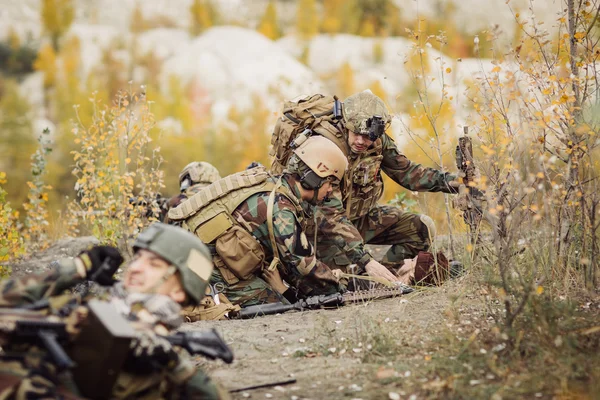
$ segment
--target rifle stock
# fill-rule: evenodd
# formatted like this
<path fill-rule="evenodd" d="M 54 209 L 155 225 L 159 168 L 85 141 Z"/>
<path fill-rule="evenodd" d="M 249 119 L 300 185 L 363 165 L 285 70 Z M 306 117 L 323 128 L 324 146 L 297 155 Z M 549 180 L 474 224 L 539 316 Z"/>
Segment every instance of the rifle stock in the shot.
<path fill-rule="evenodd" d="M 166 339 L 172 344 L 186 349 L 191 355 L 199 354 L 212 360 L 216 359 L 220 359 L 226 363 L 230 364 L 233 360 L 234 356 L 231 350 L 214 328 L 208 331 L 195 331 L 179 332 L 173 335 L 167 336 Z"/>

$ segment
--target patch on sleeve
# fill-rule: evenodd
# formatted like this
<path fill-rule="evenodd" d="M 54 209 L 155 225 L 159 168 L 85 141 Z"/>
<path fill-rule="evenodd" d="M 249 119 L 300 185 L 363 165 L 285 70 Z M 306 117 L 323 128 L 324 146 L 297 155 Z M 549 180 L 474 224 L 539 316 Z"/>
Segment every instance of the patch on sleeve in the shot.
<path fill-rule="evenodd" d="M 302 231 L 298 225 L 294 251 L 296 255 L 300 256 L 305 257 L 312 255 L 312 249 L 307 237 L 303 230 Z"/>
<path fill-rule="evenodd" d="M 213 270 L 213 266 L 212 262 L 206 259 L 199 251 L 195 249 L 191 249 L 187 261 L 187 266 L 203 280 L 208 281 Z"/>

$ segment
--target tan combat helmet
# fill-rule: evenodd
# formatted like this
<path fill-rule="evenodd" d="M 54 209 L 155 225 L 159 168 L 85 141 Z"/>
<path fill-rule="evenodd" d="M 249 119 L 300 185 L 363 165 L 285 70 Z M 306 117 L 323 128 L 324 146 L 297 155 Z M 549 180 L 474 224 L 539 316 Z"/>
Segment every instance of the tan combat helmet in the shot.
<path fill-rule="evenodd" d="M 382 135 L 391 121 L 391 118 L 384 102 L 369 90 L 366 90 L 348 97 L 343 103 L 343 119 L 345 127 L 356 134 L 368 136 L 371 141 L 374 141 Z"/>
<path fill-rule="evenodd" d="M 207 162 L 201 161 L 192 162 L 185 166 L 179 175 L 180 190 L 183 191 L 192 185 L 201 184 L 208 185 L 220 179 L 221 179 L 219 172 L 213 165 Z"/>
<path fill-rule="evenodd" d="M 200 239 L 193 234 L 179 227 L 157 222 L 151 225 L 139 234 L 132 247 L 136 253 L 140 249 L 145 249 L 153 252 L 174 266 L 176 271 L 179 272 L 182 285 L 191 303 L 198 304 L 204 296 L 213 269 L 213 265 L 209 249 Z"/>
<path fill-rule="evenodd" d="M 295 149 L 288 165 L 297 164 L 296 157 L 303 162 L 307 168 L 291 168 L 294 172 L 298 172 L 300 176 L 300 182 L 305 189 L 314 190 L 320 188 L 326 179 L 332 176 L 341 181 L 348 167 L 348 162 L 347 158 L 337 145 L 328 139 L 322 136 L 311 136 L 298 147 Z"/>

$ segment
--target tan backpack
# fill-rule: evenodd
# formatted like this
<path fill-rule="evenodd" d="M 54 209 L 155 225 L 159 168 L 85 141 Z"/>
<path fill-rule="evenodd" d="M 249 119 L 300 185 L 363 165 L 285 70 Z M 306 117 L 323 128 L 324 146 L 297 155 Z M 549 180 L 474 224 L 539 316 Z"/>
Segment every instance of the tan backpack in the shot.
<path fill-rule="evenodd" d="M 301 215 L 302 209 L 296 197 L 285 187 L 280 184 L 268 179 L 271 175 L 262 167 L 258 167 L 228 176 L 213 183 L 191 197 L 177 207 L 170 210 L 168 216 L 171 221 L 182 222 L 184 227 L 196 235 L 206 244 L 214 244 L 216 254 L 213 260 L 215 265 L 229 284 L 234 284 L 240 281 L 249 279 L 258 271 L 266 266 L 264 250 L 258 241 L 232 217 L 233 211 L 247 199 L 255 194 L 263 192 L 270 192 L 267 221 L 270 238 L 274 253 L 274 258 L 269 267 L 273 269 L 279 261 L 273 233 L 273 222 L 272 205 L 275 193 L 280 193 L 290 200 Z"/>
<path fill-rule="evenodd" d="M 285 168 L 293 150 L 292 142 L 301 134 L 309 135 L 318 134 L 326 137 L 331 140 L 347 155 L 346 142 L 343 134 L 336 126 L 342 116 L 341 103 L 336 96 L 327 96 L 319 94 L 304 98 L 296 102 L 290 101 L 284 103 L 283 115 L 277 120 L 271 140 L 271 149 L 269 155 L 274 158 L 271 167 L 271 173 L 280 174 Z"/>

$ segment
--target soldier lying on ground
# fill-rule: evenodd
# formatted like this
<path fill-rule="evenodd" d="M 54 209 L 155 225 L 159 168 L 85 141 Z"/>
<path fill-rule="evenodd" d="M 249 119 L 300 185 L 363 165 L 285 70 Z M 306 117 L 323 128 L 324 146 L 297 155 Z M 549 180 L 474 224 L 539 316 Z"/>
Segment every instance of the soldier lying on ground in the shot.
<path fill-rule="evenodd" d="M 61 260 L 57 268 L 48 272 L 11 279 L 0 282 L 0 307 L 25 307 L 72 321 L 79 318 L 87 301 L 96 298 L 108 300 L 129 319 L 138 332 L 112 392 L 112 398 L 162 398 L 177 395 L 185 398 L 212 399 L 223 398 L 216 386 L 202 371 L 197 370 L 190 356 L 184 349 L 170 345 L 167 341 L 159 337 L 179 327 L 182 322 L 180 305 L 197 304 L 201 299 L 213 268 L 209 252 L 199 239 L 182 229 L 156 222 L 140 234 L 133 245 L 134 256 L 128 265 L 122 282 L 115 283 L 112 277 L 123 260 L 117 249 L 105 246 L 97 246 L 81 253 L 77 258 Z M 77 398 L 77 389 L 60 372 L 43 349 L 33 345 L 26 346 L 14 344 L 1 334 L 3 350 L 0 354 L 0 399 L 61 398 Z M 91 278 L 102 286 L 109 286 L 98 293 L 81 296 L 65 292 L 83 280 Z"/>
<path fill-rule="evenodd" d="M 332 191 L 342 177 L 347 166 L 346 157 L 333 143 L 321 136 L 309 139 L 295 151 L 282 175 L 272 176 L 260 167 L 240 172 L 217 181 L 169 212 L 169 219 L 176 221 L 184 221 L 186 227 L 200 237 L 210 248 L 216 268 L 211 277 L 211 284 L 220 289 L 232 303 L 247 306 L 287 300 L 260 277 L 262 270 L 277 268 L 283 278 L 298 297 L 336 293 L 339 289 L 338 280 L 327 266 L 318 260 L 303 228 L 305 222 L 303 206 L 321 203 Z"/>
<path fill-rule="evenodd" d="M 176 207 L 184 201 L 215 181 L 221 179 L 219 172 L 212 164 L 203 161 L 192 162 L 185 166 L 179 175 L 179 181 L 180 193 L 177 195 L 170 198 L 163 207 L 164 213 L 163 221 L 168 224 L 169 222 L 167 215 L 169 209 Z"/>
<path fill-rule="evenodd" d="M 347 157 L 349 166 L 342 183 L 329 199 L 316 210 L 316 224 L 307 227 L 308 236 L 315 235 L 317 246 L 317 257 L 332 268 L 346 270 L 348 266 L 357 264 L 359 274 L 375 261 L 365 248 L 365 243 L 385 245 L 392 245 L 381 262 L 397 274 L 405 259 L 412 259 L 422 252 L 427 252 L 436 233 L 434 222 L 429 216 L 402 211 L 396 207 L 377 204 L 383 192 L 382 171 L 398 184 L 412 191 L 457 193 L 459 185 L 456 181 L 456 175 L 425 167 L 411 161 L 401 153 L 385 131 L 392 120 L 383 101 L 368 90 L 348 97 L 342 105 L 337 99 L 316 95 L 299 103 L 286 103 L 283 116 L 276 124 L 272 140 L 274 161 L 270 171 L 277 173 L 283 170 L 293 147 L 309 137 L 316 135 L 324 136 L 337 145 Z"/>

